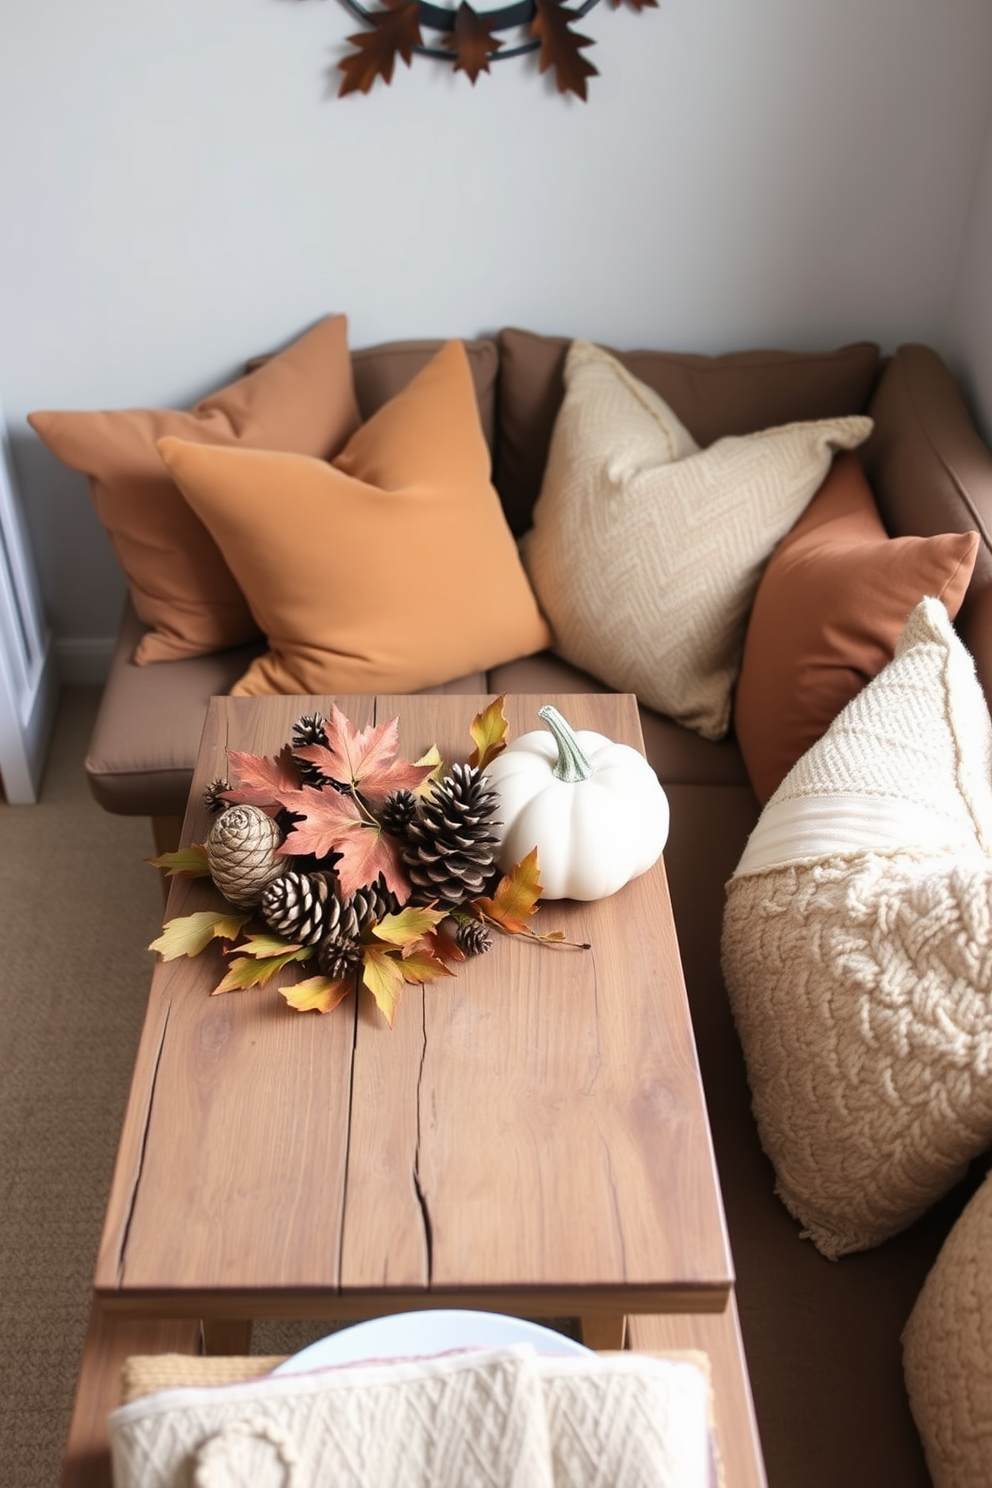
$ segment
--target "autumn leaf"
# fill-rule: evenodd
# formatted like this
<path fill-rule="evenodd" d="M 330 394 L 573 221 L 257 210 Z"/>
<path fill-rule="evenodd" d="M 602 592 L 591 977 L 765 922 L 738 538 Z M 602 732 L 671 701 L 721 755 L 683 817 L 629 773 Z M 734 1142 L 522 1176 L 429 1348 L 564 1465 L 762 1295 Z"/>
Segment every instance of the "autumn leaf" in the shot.
<path fill-rule="evenodd" d="M 354 989 L 355 979 L 353 975 L 335 981 L 322 976 L 315 976 L 278 989 L 288 1005 L 298 1011 L 317 1011 L 323 1014 L 332 1011 Z"/>
<path fill-rule="evenodd" d="M 311 745 L 297 751 L 297 756 L 316 764 L 327 777 L 358 793 L 373 805 L 380 805 L 393 790 L 416 789 L 431 773 L 437 762 L 414 763 L 398 757 L 398 718 L 358 731 L 335 704 L 330 718 L 323 726 L 328 745 Z"/>
<path fill-rule="evenodd" d="M 368 93 L 377 77 L 381 77 L 386 84 L 390 83 L 397 54 L 409 66 L 412 59 L 413 48 L 423 44 L 419 23 L 420 7 L 416 0 L 384 0 L 385 9 L 368 13 L 374 30 L 350 35 L 346 40 L 357 48 L 357 54 L 345 56 L 337 65 L 344 75 L 339 91 L 339 97 L 355 91 Z"/>
<path fill-rule="evenodd" d="M 408 906 L 396 913 L 387 915 L 375 925 L 372 934 L 376 939 L 398 947 L 406 947 L 424 939 L 446 916 L 447 910 L 432 910 L 426 907 Z"/>
<path fill-rule="evenodd" d="M 418 767 L 424 766 L 428 768 L 429 772 L 414 790 L 414 794 L 420 796 L 428 796 L 434 783 L 442 781 L 445 771 L 444 762 L 435 743 L 415 762 Z"/>
<path fill-rule="evenodd" d="M 313 953 L 313 947 L 296 947 L 283 950 L 281 954 L 261 956 L 249 951 L 246 955 L 239 954 L 234 957 L 224 978 L 213 990 L 212 997 L 226 992 L 245 990 L 253 987 L 266 985 L 282 967 L 292 962 L 306 959 Z M 238 947 L 239 953 L 249 948 Z"/>
<path fill-rule="evenodd" d="M 209 876 L 210 871 L 205 848 L 201 845 L 194 844 L 177 851 L 164 853 L 156 857 L 144 860 L 150 865 L 165 872 L 170 877 L 179 875 L 193 878 L 198 877 Z"/>
<path fill-rule="evenodd" d="M 529 929 L 526 922 L 536 911 L 537 903 L 542 893 L 536 847 L 501 879 L 492 897 L 479 897 L 469 902 L 482 916 L 508 933 L 527 933 Z"/>
<path fill-rule="evenodd" d="M 237 948 L 238 953 L 261 959 L 292 952 L 288 959 L 306 960 L 314 953 L 314 946 L 303 946 L 293 943 L 288 944 L 285 938 L 274 933 L 250 933 Z"/>
<path fill-rule="evenodd" d="M 478 766 L 481 774 L 492 760 L 505 749 L 509 726 L 504 711 L 505 693 L 501 695 L 477 716 L 470 726 L 470 733 L 475 747 L 469 757 L 469 765 Z"/>
<path fill-rule="evenodd" d="M 413 951 L 403 956 L 399 964 L 405 982 L 425 983 L 447 976 L 455 976 L 444 961 L 433 955 L 429 949 L 425 947 Z"/>
<path fill-rule="evenodd" d="M 531 33 L 540 40 L 539 70 L 542 74 L 550 68 L 554 68 L 558 93 L 574 92 L 583 100 L 587 98 L 586 78 L 597 75 L 598 69 L 582 55 L 582 51 L 593 44 L 593 40 L 571 29 L 571 22 L 577 18 L 575 13 L 566 9 L 559 0 L 535 0 L 535 14 L 531 26 Z"/>
<path fill-rule="evenodd" d="M 371 993 L 388 1024 L 391 1028 L 405 983 L 399 959 L 385 947 L 367 946 L 363 954 L 363 983 Z"/>
<path fill-rule="evenodd" d="M 168 921 L 163 928 L 163 932 L 148 948 L 157 951 L 166 961 L 185 956 L 197 956 L 215 938 L 234 941 L 249 918 L 249 914 L 233 914 L 228 910 L 216 911 L 202 911 Z"/>
<path fill-rule="evenodd" d="M 228 750 L 227 754 L 230 768 L 238 779 L 231 789 L 220 793 L 223 798 L 233 804 L 253 804 L 273 815 L 281 807 L 283 795 L 298 791 L 301 784 L 301 776 L 290 745 L 286 744 L 274 759 L 240 751 Z"/>
<path fill-rule="evenodd" d="M 429 943 L 435 956 L 447 962 L 461 963 L 467 959 L 466 954 L 449 933 L 440 926 L 429 936 Z"/>
<path fill-rule="evenodd" d="M 283 797 L 283 802 L 303 819 L 296 821 L 277 851 L 288 857 L 309 854 L 322 858 L 333 852 L 341 855 L 334 866 L 340 882 L 341 894 L 346 896 L 382 877 L 387 886 L 402 900 L 408 899 L 411 887 L 403 865 L 399 846 L 351 795 L 333 790 L 319 791 L 306 785 L 302 790 Z"/>
<path fill-rule="evenodd" d="M 462 0 L 455 14 L 453 32 L 444 40 L 444 47 L 455 52 L 454 71 L 463 70 L 474 85 L 480 72 L 489 72 L 489 58 L 503 46 L 503 42 L 497 38 L 486 22 L 466 1 Z"/>

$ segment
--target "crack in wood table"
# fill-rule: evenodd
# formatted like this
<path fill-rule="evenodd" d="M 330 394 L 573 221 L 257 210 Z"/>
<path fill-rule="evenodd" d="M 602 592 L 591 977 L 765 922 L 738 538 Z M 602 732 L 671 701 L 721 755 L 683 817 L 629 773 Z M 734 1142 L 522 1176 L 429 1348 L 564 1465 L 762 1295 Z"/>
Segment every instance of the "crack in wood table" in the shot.
<path fill-rule="evenodd" d="M 591 1347 L 620 1348 L 628 1314 L 708 1318 L 737 1360 L 742 1418 L 753 1429 L 732 1299 L 733 1274 L 663 862 L 605 901 L 542 903 L 536 924 L 592 949 L 552 947 L 498 934 L 489 953 L 466 961 L 452 978 L 405 989 L 391 1030 L 364 989 L 327 1014 L 292 1012 L 272 985 L 210 997 L 224 970 L 220 950 L 156 965 L 96 1267 L 93 1312 L 64 1482 L 89 1482 L 79 1464 L 97 1462 L 105 1376 L 124 1349 L 190 1347 L 188 1330 L 201 1327 L 208 1352 L 247 1352 L 253 1318 L 348 1319 L 426 1307 L 482 1308 L 534 1318 L 574 1316 Z M 275 755 L 302 713 L 330 710 L 328 698 L 213 698 L 199 754 L 183 841 L 203 841 L 210 824 L 202 788 L 228 773 L 227 748 Z M 401 753 L 415 759 L 435 742 L 446 762 L 468 758 L 469 725 L 488 697 L 432 695 L 337 698 L 356 727 L 398 716 Z M 511 737 L 539 726 L 537 706 L 552 701 L 572 724 L 642 747 L 636 704 L 629 694 L 506 698 Z M 168 902 L 169 918 L 220 902 L 209 880 L 175 880 Z M 142 1327 L 155 1329 L 162 1345 L 131 1348 Z"/>

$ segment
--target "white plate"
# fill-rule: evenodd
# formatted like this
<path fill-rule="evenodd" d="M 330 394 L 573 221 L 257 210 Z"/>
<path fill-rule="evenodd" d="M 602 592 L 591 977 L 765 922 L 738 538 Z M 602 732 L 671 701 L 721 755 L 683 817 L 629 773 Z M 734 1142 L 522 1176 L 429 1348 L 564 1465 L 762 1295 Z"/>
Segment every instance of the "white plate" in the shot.
<path fill-rule="evenodd" d="M 426 1310 L 379 1317 L 326 1336 L 289 1358 L 273 1372 L 287 1374 L 367 1360 L 430 1355 L 471 1346 L 498 1347 L 523 1342 L 532 1343 L 538 1352 L 546 1354 L 588 1354 L 589 1350 L 557 1331 L 510 1316 L 480 1311 L 446 1310 Z"/>

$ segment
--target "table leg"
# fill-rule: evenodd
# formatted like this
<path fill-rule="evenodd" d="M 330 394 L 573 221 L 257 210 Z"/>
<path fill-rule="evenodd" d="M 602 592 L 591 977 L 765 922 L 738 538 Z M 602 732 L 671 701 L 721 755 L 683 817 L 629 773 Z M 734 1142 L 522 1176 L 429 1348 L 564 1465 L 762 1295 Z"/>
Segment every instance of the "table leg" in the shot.
<path fill-rule="evenodd" d="M 160 1353 L 197 1353 L 198 1325 L 194 1322 L 170 1322 L 129 1318 L 106 1313 L 93 1301 L 63 1465 L 62 1488 L 111 1488 L 111 1465 L 106 1421 L 108 1412 L 121 1404 L 121 1370 L 126 1358 L 133 1354 Z"/>
<path fill-rule="evenodd" d="M 580 1329 L 582 1342 L 586 1347 L 600 1351 L 608 1350 L 613 1351 L 622 1350 L 625 1346 L 627 1320 L 624 1314 L 596 1313 L 584 1315 L 580 1318 Z"/>
<path fill-rule="evenodd" d="M 246 1355 L 250 1353 L 252 1332 L 252 1320 L 204 1319 L 202 1323 L 202 1330 L 205 1355 L 212 1356 Z"/>

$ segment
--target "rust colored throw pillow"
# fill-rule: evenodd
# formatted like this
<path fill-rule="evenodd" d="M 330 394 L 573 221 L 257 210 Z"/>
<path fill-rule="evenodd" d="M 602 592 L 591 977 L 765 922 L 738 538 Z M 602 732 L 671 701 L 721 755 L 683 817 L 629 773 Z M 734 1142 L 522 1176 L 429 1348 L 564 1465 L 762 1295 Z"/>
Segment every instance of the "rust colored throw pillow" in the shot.
<path fill-rule="evenodd" d="M 939 598 L 953 620 L 963 600 L 975 563 L 979 539 L 975 532 L 892 539 L 887 537 L 857 455 L 845 452 L 836 456 L 831 471 L 805 513 L 777 547 L 761 581 L 750 616 L 734 706 L 735 731 L 755 793 L 764 805 L 799 758 L 821 737 L 844 706 L 890 661 L 909 615 L 925 596 Z"/>
<path fill-rule="evenodd" d="M 215 537 L 269 641 L 270 651 L 253 662 L 231 693 L 362 693 L 418 690 L 540 650 L 551 642 L 489 476 L 490 462 L 466 352 L 460 342 L 451 341 L 400 392 L 360 427 L 332 464 L 300 455 L 205 446 L 167 437 L 158 443 L 162 456 L 190 504 Z"/>
<path fill-rule="evenodd" d="M 126 577 L 136 611 L 148 629 L 136 648 L 134 659 L 138 664 L 202 655 L 249 641 L 258 633 L 248 605 L 210 533 L 178 491 L 156 449 L 157 440 L 170 434 L 212 446 L 260 447 L 329 458 L 340 450 L 359 423 L 347 342 L 347 319 L 329 316 L 256 371 L 201 400 L 191 411 L 136 409 L 100 412 L 35 412 L 28 421 L 60 461 L 87 475 L 95 507 Z"/>

